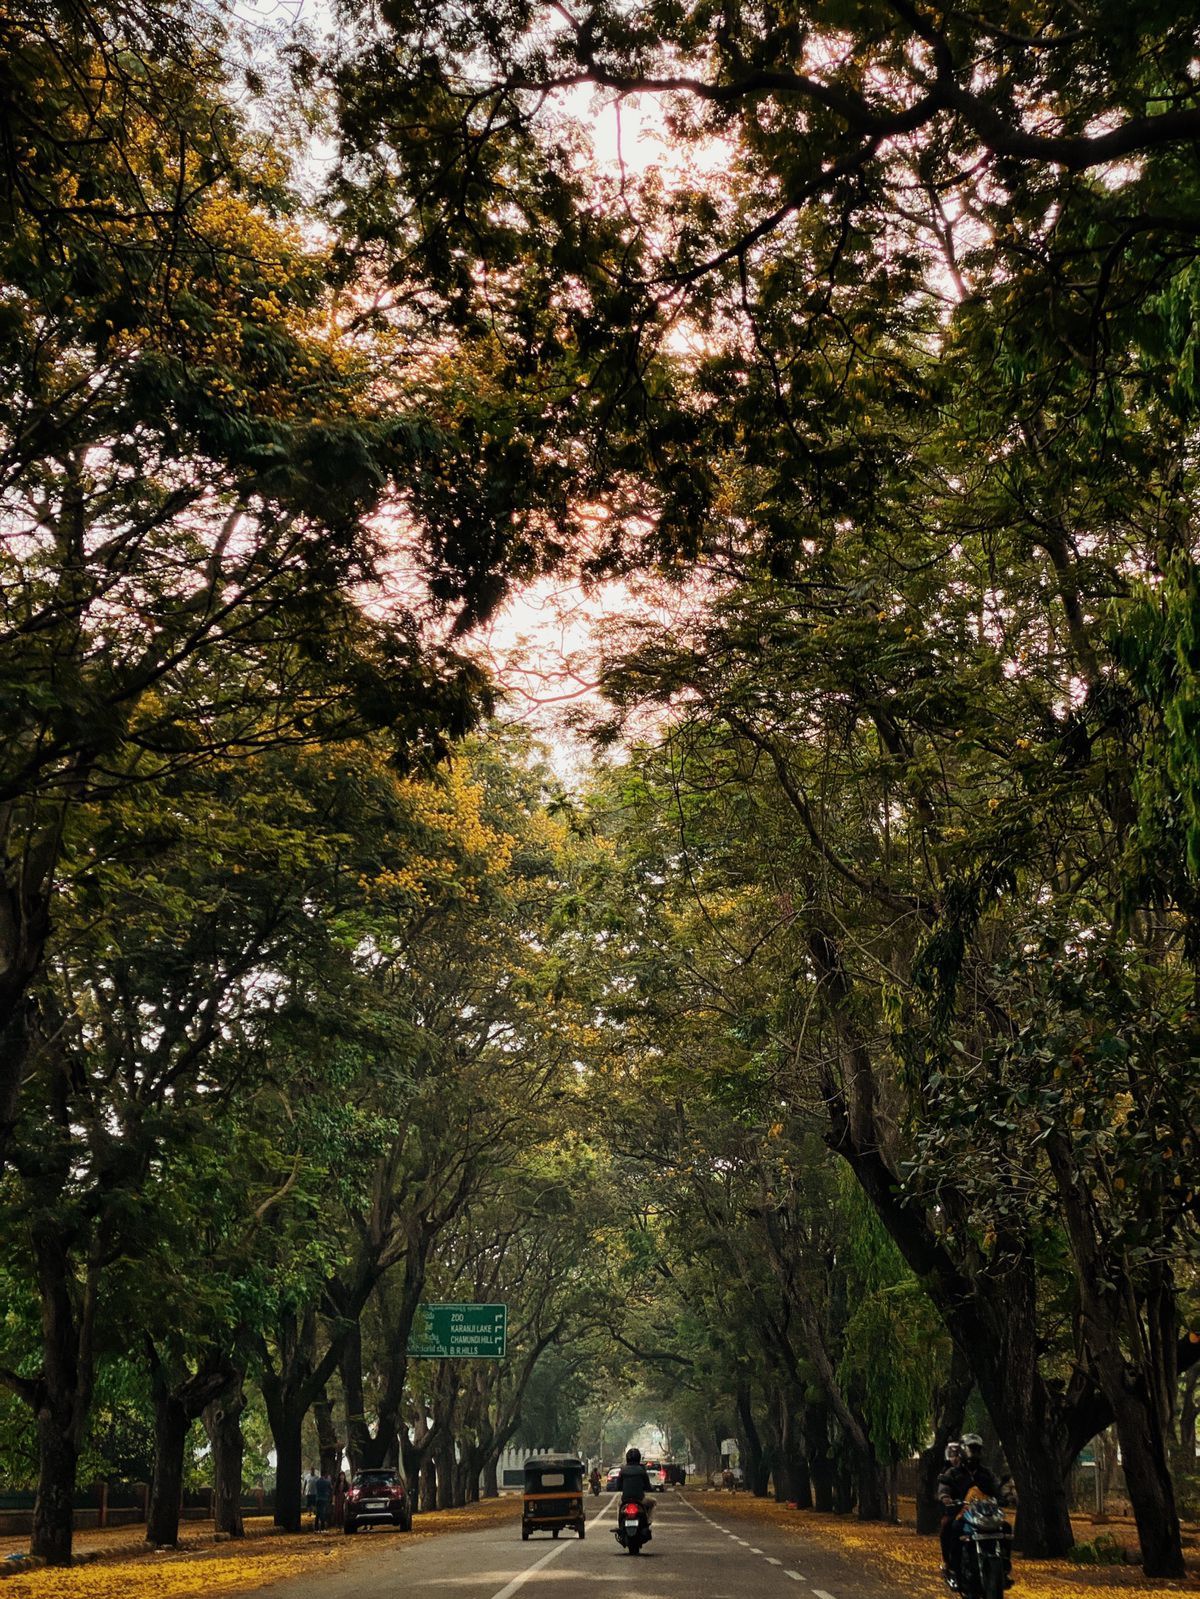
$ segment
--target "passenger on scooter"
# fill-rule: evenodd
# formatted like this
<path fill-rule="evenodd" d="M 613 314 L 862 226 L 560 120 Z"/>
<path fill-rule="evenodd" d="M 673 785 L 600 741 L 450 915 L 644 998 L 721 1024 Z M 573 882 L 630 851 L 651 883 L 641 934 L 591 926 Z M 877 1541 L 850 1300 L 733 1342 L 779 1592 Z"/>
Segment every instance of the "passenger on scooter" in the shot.
<path fill-rule="evenodd" d="M 1002 1489 L 998 1480 L 982 1461 L 982 1438 L 977 1433 L 967 1433 L 960 1443 L 951 1441 L 946 1448 L 946 1465 L 938 1479 L 936 1493 L 943 1510 L 940 1534 L 943 1561 L 942 1576 L 952 1588 L 958 1588 L 960 1580 L 959 1566 L 962 1532 L 962 1506 L 972 1488 L 997 1501 L 1001 1499 Z"/>
<path fill-rule="evenodd" d="M 638 1503 L 649 1524 L 653 1515 L 652 1487 L 648 1473 L 641 1460 L 640 1450 L 631 1447 L 627 1452 L 619 1477 L 618 1488 L 621 1504 L 633 1502 Z"/>

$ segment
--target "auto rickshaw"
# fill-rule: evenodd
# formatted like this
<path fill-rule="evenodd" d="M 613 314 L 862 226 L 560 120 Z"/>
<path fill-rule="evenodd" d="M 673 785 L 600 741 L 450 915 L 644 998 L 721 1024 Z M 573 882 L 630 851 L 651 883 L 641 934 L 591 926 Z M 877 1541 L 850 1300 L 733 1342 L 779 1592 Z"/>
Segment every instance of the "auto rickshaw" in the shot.
<path fill-rule="evenodd" d="M 581 1540 L 585 1537 L 583 1487 L 584 1465 L 577 1457 L 546 1455 L 527 1459 L 524 1464 L 524 1489 L 522 1523 L 522 1539 L 527 1541 L 534 1530 L 548 1530 L 556 1540 L 564 1527 L 574 1529 Z"/>

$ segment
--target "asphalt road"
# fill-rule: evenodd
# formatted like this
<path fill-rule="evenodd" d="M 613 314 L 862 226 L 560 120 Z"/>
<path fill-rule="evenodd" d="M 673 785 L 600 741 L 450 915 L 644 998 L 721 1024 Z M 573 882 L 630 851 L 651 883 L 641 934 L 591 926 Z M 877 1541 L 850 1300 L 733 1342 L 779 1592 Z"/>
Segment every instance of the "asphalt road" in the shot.
<path fill-rule="evenodd" d="M 637 1558 L 629 1556 L 614 1539 L 615 1495 L 588 1500 L 588 1532 L 582 1541 L 565 1531 L 557 1541 L 543 1533 L 521 1542 L 518 1499 L 513 1498 L 513 1524 L 409 1544 L 400 1536 L 379 1539 L 380 1552 L 355 1560 L 348 1570 L 315 1574 L 269 1588 L 270 1599 L 896 1599 L 895 1591 L 861 1573 L 852 1558 L 821 1551 L 799 1539 L 723 1517 L 721 1496 L 674 1490 L 658 1498 L 652 1541 Z"/>

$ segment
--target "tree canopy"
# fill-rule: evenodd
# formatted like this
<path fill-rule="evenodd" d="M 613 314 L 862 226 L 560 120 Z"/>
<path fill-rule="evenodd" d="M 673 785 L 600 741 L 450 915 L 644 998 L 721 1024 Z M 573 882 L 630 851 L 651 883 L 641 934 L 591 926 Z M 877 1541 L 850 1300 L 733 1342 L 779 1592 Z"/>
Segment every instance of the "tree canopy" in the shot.
<path fill-rule="evenodd" d="M 416 6 L 393 0 L 376 13 L 338 7 L 331 37 L 277 41 L 266 80 L 225 18 L 156 5 L 16 7 L 0 53 L 0 1194 L 9 1246 L 0 1265 L 0 1458 L 7 1478 L 37 1483 L 34 1549 L 67 1561 L 79 1471 L 129 1472 L 152 1454 L 148 1536 L 170 1543 L 203 1418 L 223 1530 L 237 1533 L 246 1432 L 270 1432 L 278 1523 L 298 1527 L 303 1464 L 401 1465 L 427 1509 L 492 1488 L 507 1443 L 616 1448 L 616 1430 L 652 1419 L 707 1471 L 736 1434 L 755 1490 L 869 1517 L 895 1515 L 899 1465 L 917 1457 L 920 1497 L 964 1414 L 986 1414 L 1020 1492 L 1018 1535 L 1030 1555 L 1069 1548 L 1071 1467 L 1095 1436 L 1114 1428 L 1148 1574 L 1181 1574 L 1180 1503 L 1195 1490 L 1199 781 L 1196 756 L 1200 25 L 1179 1 L 918 3 Z M 547 574 L 621 595 L 595 637 L 597 692 L 576 719 L 593 759 L 568 785 L 500 703 L 476 635 L 522 587 Z M 409 1356 L 413 1320 L 429 1299 L 507 1303 L 512 1344 L 496 1365 Z"/>

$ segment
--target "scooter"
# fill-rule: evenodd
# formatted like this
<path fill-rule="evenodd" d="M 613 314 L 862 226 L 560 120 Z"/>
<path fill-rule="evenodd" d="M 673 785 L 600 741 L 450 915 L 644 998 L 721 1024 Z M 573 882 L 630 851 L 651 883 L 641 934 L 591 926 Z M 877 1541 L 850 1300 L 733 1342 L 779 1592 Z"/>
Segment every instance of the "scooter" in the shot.
<path fill-rule="evenodd" d="M 601 1479 L 599 1473 L 592 1473 L 590 1480 L 590 1489 L 593 1496 L 598 1496 L 601 1491 Z"/>
<path fill-rule="evenodd" d="M 651 1540 L 652 1536 L 644 1507 L 631 1500 L 622 1504 L 619 1508 L 615 1533 L 618 1543 L 631 1555 L 638 1555 L 643 1545 Z"/>

